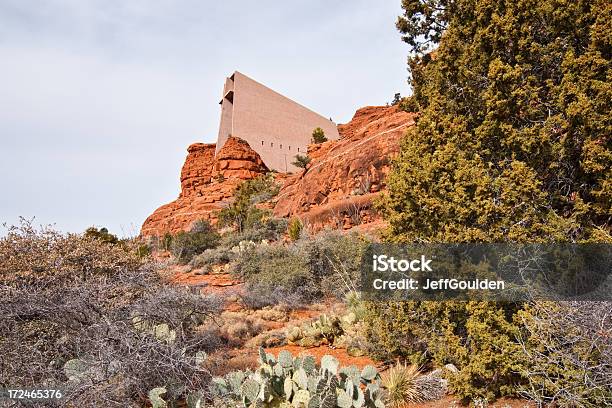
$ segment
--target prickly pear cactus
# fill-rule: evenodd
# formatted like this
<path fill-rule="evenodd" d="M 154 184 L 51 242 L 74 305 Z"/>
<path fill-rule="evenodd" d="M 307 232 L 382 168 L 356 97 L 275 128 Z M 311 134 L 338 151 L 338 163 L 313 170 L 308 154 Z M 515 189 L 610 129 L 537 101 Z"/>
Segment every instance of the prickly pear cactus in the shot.
<path fill-rule="evenodd" d="M 223 399 L 228 406 L 275 408 L 384 408 L 380 386 L 380 375 L 374 367 L 366 366 L 362 371 L 353 366 L 339 368 L 339 362 L 335 357 L 326 355 L 321 360 L 321 366 L 317 368 L 316 361 L 312 356 L 294 357 L 288 352 L 282 351 L 277 358 L 260 349 L 259 353 L 260 367 L 253 372 L 231 372 L 223 378 L 214 378 L 212 382 L 213 395 Z"/>
<path fill-rule="evenodd" d="M 318 346 L 322 344 L 333 344 L 335 340 L 343 334 L 342 321 L 338 316 L 330 316 L 323 314 L 317 319 L 310 323 L 306 323 L 299 327 L 293 327 L 286 332 L 287 341 L 291 344 L 297 344 L 304 347 Z"/>

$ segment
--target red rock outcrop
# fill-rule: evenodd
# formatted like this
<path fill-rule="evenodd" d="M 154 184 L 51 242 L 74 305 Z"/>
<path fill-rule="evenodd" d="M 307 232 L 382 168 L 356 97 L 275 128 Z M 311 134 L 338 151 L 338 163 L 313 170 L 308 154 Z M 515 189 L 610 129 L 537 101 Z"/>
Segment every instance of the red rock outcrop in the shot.
<path fill-rule="evenodd" d="M 187 148 L 188 156 L 182 168 L 180 180 L 181 180 L 181 190 L 180 197 L 185 197 L 195 195 L 202 185 L 209 184 L 212 176 L 212 168 L 211 163 L 214 161 L 216 144 L 194 143 Z"/>
<path fill-rule="evenodd" d="M 217 178 L 220 173 L 225 178 L 236 178 L 244 180 L 254 178 L 263 173 L 267 172 L 268 170 L 258 153 L 251 149 L 248 143 L 241 139 L 230 136 L 222 148 L 217 155 L 213 168 L 212 176 Z"/>
<path fill-rule="evenodd" d="M 308 153 L 311 160 L 306 171 L 290 175 L 278 175 L 276 180 L 285 181 L 280 193 L 273 201 L 259 204 L 266 208 L 272 208 L 276 216 L 283 217 L 299 216 L 315 230 L 328 226 L 347 229 L 359 225 L 367 230 L 368 225 L 381 225 L 381 221 L 371 209 L 373 201 L 385 187 L 385 179 L 389 171 L 391 157 L 399 151 L 399 142 L 408 127 L 413 126 L 415 114 L 400 111 L 396 106 L 372 106 L 359 109 L 350 122 L 339 126 L 340 139 L 310 146 Z M 251 179 L 268 171 L 260 157 L 245 141 L 231 136 L 215 157 L 215 145 L 199 143 L 189 145 L 187 158 L 181 173 L 181 193 L 178 199 L 157 209 L 144 223 L 141 230 L 142 236 L 160 236 L 168 232 L 173 233 L 188 229 L 197 219 L 207 219 L 214 223 L 217 212 L 232 200 L 233 191 L 242 180 Z"/>
<path fill-rule="evenodd" d="M 281 217 L 299 216 L 316 230 L 328 225 L 347 229 L 358 224 L 379 221 L 375 214 L 370 210 L 373 201 L 385 187 L 384 180 L 389 171 L 391 157 L 399 151 L 399 143 L 407 128 L 414 124 L 414 114 L 401 111 L 395 106 L 370 106 L 359 109 L 349 123 L 339 126 L 340 139 L 310 146 L 308 153 L 311 160 L 306 171 L 288 177 L 278 196 L 274 210 L 275 215 Z"/>
<path fill-rule="evenodd" d="M 216 213 L 231 201 L 235 188 L 244 180 L 254 178 L 261 174 L 265 174 L 268 170 L 258 154 L 245 141 L 230 136 L 215 158 L 215 144 L 196 143 L 189 146 L 186 160 L 181 172 L 181 193 L 176 200 L 157 209 L 145 221 L 141 229 L 141 236 L 162 236 L 166 233 L 174 233 L 184 230 L 188 230 L 196 220 L 203 219 L 216 223 Z"/>

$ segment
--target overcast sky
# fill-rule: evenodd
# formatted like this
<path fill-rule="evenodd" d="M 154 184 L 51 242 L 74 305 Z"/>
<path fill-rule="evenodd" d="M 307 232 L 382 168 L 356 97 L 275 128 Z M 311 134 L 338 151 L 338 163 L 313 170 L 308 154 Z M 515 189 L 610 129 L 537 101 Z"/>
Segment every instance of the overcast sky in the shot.
<path fill-rule="evenodd" d="M 393 25 L 400 10 L 400 0 L 368 1 L 279 0 L 275 1 L 139 0 L 0 0 L 0 217 L 0 222 L 16 223 L 18 216 L 35 217 L 38 224 L 54 223 L 62 231 L 80 232 L 90 225 L 104 226 L 121 235 L 137 234 L 143 221 L 155 208 L 176 198 L 180 190 L 179 176 L 189 143 L 215 142 L 220 112 L 218 103 L 225 77 L 237 70 L 339 123 L 348 122 L 357 108 L 367 105 L 381 105 L 391 100 L 395 92 L 408 93 L 406 62 L 408 50 Z"/>

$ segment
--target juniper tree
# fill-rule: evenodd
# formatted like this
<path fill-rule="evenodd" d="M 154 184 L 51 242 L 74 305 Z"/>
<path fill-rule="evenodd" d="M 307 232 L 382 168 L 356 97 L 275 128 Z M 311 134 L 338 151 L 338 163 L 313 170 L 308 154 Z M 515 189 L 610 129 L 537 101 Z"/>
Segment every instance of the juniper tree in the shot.
<path fill-rule="evenodd" d="M 397 242 L 610 241 L 612 190 L 611 108 L 612 94 L 612 39 L 611 4 L 602 0 L 565 2 L 552 0 L 402 0 L 403 13 L 396 25 L 411 48 L 409 68 L 413 95 L 409 102 L 420 111 L 416 125 L 407 132 L 387 180 L 388 193 L 379 204 L 389 224 L 386 239 Z M 500 395 L 516 394 L 527 379 L 522 375 L 533 362 L 525 359 L 516 339 L 523 327 L 516 321 L 523 304 L 473 302 L 381 302 L 368 304 L 369 339 L 388 355 L 457 364 L 461 372 L 448 385 L 457 395 L 467 400 L 478 397 L 490 399 Z M 589 406 L 599 406 L 594 398 Z"/>
<path fill-rule="evenodd" d="M 312 141 L 317 144 L 322 143 L 328 140 L 325 134 L 323 129 L 319 127 L 318 127 L 313 130 L 312 135 Z"/>
<path fill-rule="evenodd" d="M 305 169 L 312 159 L 306 155 L 295 155 L 295 160 L 292 164 L 297 167 Z"/>
<path fill-rule="evenodd" d="M 612 8 L 609 2 L 581 0 L 569 3 L 547 0 L 484 1 L 403 0 L 405 13 L 396 24 L 413 50 L 409 62 L 414 97 L 421 109 L 417 124 L 403 140 L 401 151 L 388 178 L 389 193 L 383 205 L 390 225 L 389 236 L 396 240 L 481 241 L 512 240 L 563 240 L 608 239 L 612 214 L 611 83 L 612 24 L 609 18 Z M 425 53 L 438 40 L 440 45 L 433 52 Z"/>

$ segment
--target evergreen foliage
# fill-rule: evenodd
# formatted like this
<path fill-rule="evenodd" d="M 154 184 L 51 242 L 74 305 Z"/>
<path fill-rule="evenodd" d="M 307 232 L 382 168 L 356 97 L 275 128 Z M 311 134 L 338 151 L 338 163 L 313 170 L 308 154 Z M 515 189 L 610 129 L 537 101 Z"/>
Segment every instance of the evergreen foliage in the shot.
<path fill-rule="evenodd" d="M 548 0 L 485 1 L 481 0 L 402 0 L 403 13 L 396 25 L 413 51 L 409 60 L 413 92 L 409 105 L 420 108 L 419 120 L 402 141 L 401 150 L 387 179 L 388 193 L 379 204 L 390 225 L 385 238 L 398 242 L 558 242 L 611 241 L 612 165 L 610 102 L 612 98 L 612 66 L 610 59 L 612 45 L 611 3 L 579 0 L 571 3 Z M 517 341 L 525 327 L 519 319 L 523 305 L 480 302 L 393 302 L 368 305 L 369 338 L 388 356 L 405 356 L 420 364 L 433 360 L 439 364 L 454 363 L 460 372 L 449 377 L 449 388 L 464 400 L 480 397 L 490 400 L 501 395 L 516 395 L 526 383 L 531 363 Z M 541 400 L 549 400 L 559 383 L 533 385 L 537 377 L 530 376 L 531 386 L 542 390 Z M 542 377 L 555 382 L 554 368 L 541 365 Z M 598 404 L 602 395 L 583 397 L 582 403 Z M 569 375 L 562 377 L 563 386 L 576 386 Z M 529 347 L 541 347 L 534 336 Z M 579 363 L 584 356 L 571 355 Z"/>
<path fill-rule="evenodd" d="M 300 168 L 306 169 L 311 160 L 311 158 L 306 155 L 299 155 L 299 154 L 295 156 L 295 161 L 291 163 L 293 165 Z"/>
<path fill-rule="evenodd" d="M 220 225 L 231 225 L 241 232 L 245 229 L 255 227 L 265 220 L 269 215 L 269 211 L 264 210 L 256 207 L 256 204 L 268 200 L 278 194 L 280 187 L 276 182 L 272 173 L 268 173 L 251 180 L 247 180 L 241 183 L 234 192 L 234 201 L 227 207 L 220 211 L 218 216 Z"/>
<path fill-rule="evenodd" d="M 287 231 L 292 241 L 297 241 L 300 237 L 301 234 L 304 226 L 300 219 L 296 217 L 292 219 L 289 223 Z"/>
<path fill-rule="evenodd" d="M 325 142 L 328 140 L 325 134 L 323 129 L 319 127 L 318 127 L 313 130 L 312 135 L 312 139 L 313 143 L 317 144 Z"/>
<path fill-rule="evenodd" d="M 610 229 L 612 194 L 611 106 L 612 92 L 610 53 L 612 49 L 611 5 L 604 1 L 580 1 L 565 3 L 552 0 L 487 1 L 403 0 L 405 13 L 396 24 L 415 52 L 409 60 L 414 97 L 421 109 L 417 124 L 403 140 L 401 152 L 388 179 L 389 193 L 383 205 L 390 224 L 389 236 L 394 240 L 485 241 L 601 240 L 603 231 Z M 439 41 L 439 47 L 431 53 L 424 53 L 431 43 Z"/>
<path fill-rule="evenodd" d="M 118 244 L 119 240 L 116 235 L 109 233 L 107 228 L 103 227 L 99 229 L 93 226 L 86 229 L 84 235 L 87 238 L 96 239 L 102 242 L 110 244 Z"/>
<path fill-rule="evenodd" d="M 171 252 L 180 263 L 188 263 L 196 255 L 200 254 L 206 250 L 217 246 L 221 237 L 208 221 L 202 220 L 197 220 L 189 231 L 182 231 L 176 234 L 172 239 L 170 246 Z"/>

